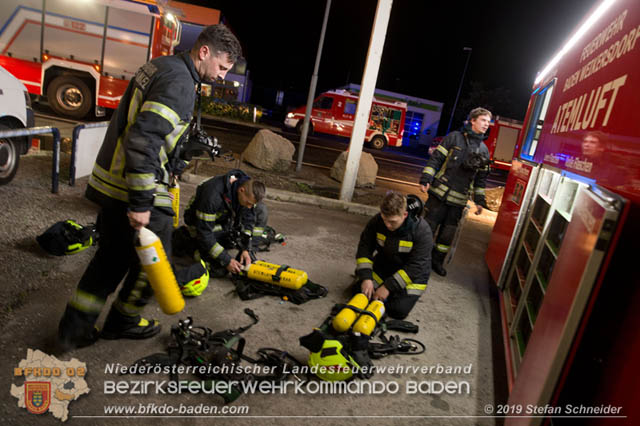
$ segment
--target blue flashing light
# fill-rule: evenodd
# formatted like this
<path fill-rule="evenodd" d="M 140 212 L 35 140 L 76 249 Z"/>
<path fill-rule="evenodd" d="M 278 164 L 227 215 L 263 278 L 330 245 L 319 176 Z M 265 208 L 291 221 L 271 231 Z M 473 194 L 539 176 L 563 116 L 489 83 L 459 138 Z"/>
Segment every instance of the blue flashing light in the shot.
<path fill-rule="evenodd" d="M 582 183 L 589 185 L 593 185 L 597 184 L 595 179 L 588 178 L 578 174 L 564 170 L 563 170 L 561 174 L 563 176 Z"/>

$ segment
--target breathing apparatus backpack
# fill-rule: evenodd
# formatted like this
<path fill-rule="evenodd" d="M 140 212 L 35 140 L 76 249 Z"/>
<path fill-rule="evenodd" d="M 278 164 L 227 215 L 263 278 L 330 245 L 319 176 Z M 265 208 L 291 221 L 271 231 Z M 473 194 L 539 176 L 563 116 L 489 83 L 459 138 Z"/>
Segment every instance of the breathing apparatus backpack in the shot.
<path fill-rule="evenodd" d="M 407 321 L 394 320 L 382 321 L 385 311 L 384 304 L 380 301 L 369 301 L 364 293 L 358 293 L 346 304 L 338 304 L 334 306 L 330 315 L 321 326 L 308 335 L 299 338 L 300 344 L 311 352 L 307 363 L 319 378 L 326 381 L 335 381 L 348 380 L 354 377 L 368 379 L 373 375 L 374 369 L 371 359 L 377 359 L 392 354 L 408 354 L 415 355 L 424 352 L 425 345 L 414 339 L 402 339 L 398 336 L 393 336 L 389 339 L 385 335 L 386 330 L 394 330 L 417 333 L 418 327 Z M 375 343 L 370 340 L 378 335 L 383 343 Z"/>
<path fill-rule="evenodd" d="M 277 243 L 282 245 L 286 245 L 286 238 L 282 233 L 278 233 L 275 229 L 269 226 L 265 226 L 262 235 L 254 235 L 252 238 L 252 247 L 256 252 L 270 251 L 271 244 Z"/>
<path fill-rule="evenodd" d="M 228 389 L 225 393 L 219 393 L 226 403 L 234 402 L 242 393 L 240 382 L 282 381 L 293 371 L 299 368 L 302 364 L 287 352 L 271 348 L 262 348 L 257 351 L 258 357 L 253 359 L 244 354 L 245 340 L 241 334 L 259 322 L 259 318 L 251 309 L 244 309 L 245 313 L 252 318 L 253 322 L 247 326 L 215 332 L 208 328 L 194 325 L 192 317 L 180 321 L 171 328 L 171 342 L 166 353 L 156 353 L 138 360 L 130 367 L 130 371 L 139 371 L 140 367 L 171 366 L 179 365 L 201 367 L 193 370 L 198 378 L 205 381 L 205 391 Z M 240 365 L 242 360 L 267 367 L 273 374 L 259 376 L 247 373 L 247 368 Z M 174 369 L 169 369 L 171 381 L 179 382 L 179 378 Z M 226 382 L 227 386 L 217 386 L 217 382 Z"/>
<path fill-rule="evenodd" d="M 35 238 L 42 249 L 51 254 L 57 256 L 69 255 L 78 253 L 97 243 L 98 238 L 98 234 L 95 223 L 84 226 L 71 219 L 65 221 L 61 221 L 56 223 L 50 227 L 42 234 Z"/>
<path fill-rule="evenodd" d="M 241 274 L 234 274 L 230 277 L 236 288 L 236 292 L 242 300 L 250 300 L 269 295 L 274 295 L 296 304 L 301 304 L 310 300 L 326 296 L 328 290 L 324 287 L 309 280 L 306 272 L 291 268 L 287 265 L 279 265 L 255 259 Z"/>

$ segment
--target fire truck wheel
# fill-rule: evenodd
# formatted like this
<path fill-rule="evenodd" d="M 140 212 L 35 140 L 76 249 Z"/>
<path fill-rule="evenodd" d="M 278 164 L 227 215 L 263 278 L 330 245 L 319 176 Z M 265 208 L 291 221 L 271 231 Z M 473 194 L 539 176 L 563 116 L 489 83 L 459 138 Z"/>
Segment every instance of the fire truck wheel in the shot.
<path fill-rule="evenodd" d="M 78 77 L 63 75 L 55 78 L 49 85 L 47 89 L 47 98 L 52 109 L 57 113 L 61 115 L 73 118 L 84 118 L 89 112 L 93 104 L 93 98 L 92 93 L 87 84 Z"/>
<path fill-rule="evenodd" d="M 18 168 L 20 156 L 19 142 L 13 139 L 2 138 L 0 141 L 0 185 L 8 184 L 14 177 Z M 0 124 L 0 131 L 11 130 L 11 127 L 4 124 Z"/>
<path fill-rule="evenodd" d="M 385 148 L 387 144 L 387 141 L 385 137 L 381 135 L 377 135 L 372 138 L 372 139 L 370 143 L 372 149 L 381 150 Z"/>
<path fill-rule="evenodd" d="M 300 135 L 302 134 L 303 121 L 302 120 L 298 122 L 295 128 L 297 134 Z M 313 135 L 313 125 L 310 121 L 308 131 L 308 135 Z"/>

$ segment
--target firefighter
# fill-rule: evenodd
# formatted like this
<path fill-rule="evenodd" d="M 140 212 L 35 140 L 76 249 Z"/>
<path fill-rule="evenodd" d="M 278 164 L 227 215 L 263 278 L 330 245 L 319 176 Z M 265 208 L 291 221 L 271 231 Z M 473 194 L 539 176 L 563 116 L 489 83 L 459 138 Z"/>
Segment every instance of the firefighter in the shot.
<path fill-rule="evenodd" d="M 417 301 L 426 289 L 431 267 L 432 233 L 426 221 L 420 217 L 422 204 L 416 196 L 413 200 L 419 203 L 418 208 L 407 209 L 407 197 L 395 191 L 390 191 L 383 199 L 380 208 L 380 212 L 369 221 L 361 235 L 356 255 L 356 282 L 352 289 L 354 293 L 361 292 L 371 299 L 384 301 L 387 315 L 396 319 L 405 319 Z"/>
<path fill-rule="evenodd" d="M 489 151 L 483 141 L 487 138 L 485 134 L 491 122 L 491 112 L 483 108 L 474 108 L 469 115 L 469 119 L 460 130 L 451 132 L 443 139 L 427 162 L 420 180 L 420 191 L 430 194 L 425 206 L 425 217 L 433 232 L 435 244 L 432 255 L 432 270 L 444 277 L 447 272 L 444 267 L 444 261 L 450 249 L 470 193 L 472 193 L 476 208 L 475 214 L 481 214 L 483 208 L 487 208 L 485 196 L 486 179 L 489 173 Z"/>
<path fill-rule="evenodd" d="M 140 68 L 129 84 L 111 120 L 88 183 L 86 197 L 100 205 L 98 217 L 99 247 L 81 279 L 67 306 L 59 325 L 59 341 L 63 350 L 90 345 L 99 337 L 111 339 L 125 338 L 140 339 L 152 337 L 160 331 L 159 321 L 142 318 L 141 313 L 153 293 L 143 272 L 134 248 L 135 232 L 145 226 L 159 236 L 169 256 L 171 252 L 171 236 L 173 213 L 168 185 L 172 178 L 180 173 L 186 164 L 174 156 L 191 122 L 196 98 L 196 89 L 204 82 L 211 82 L 224 77 L 241 54 L 241 47 L 235 36 L 224 25 L 214 25 L 204 28 L 191 51 L 154 59 Z M 124 282 L 112 306 L 99 336 L 94 325 L 108 297 L 124 278 Z"/>
<path fill-rule="evenodd" d="M 174 242 L 178 253 L 191 255 L 197 250 L 198 256 L 208 264 L 210 276 L 221 277 L 229 273 L 240 273 L 243 267 L 252 263 L 250 252 L 257 210 L 258 215 L 266 220 L 266 209 L 262 201 L 266 191 L 263 182 L 253 180 L 242 171 L 235 169 L 224 175 L 213 177 L 203 182 L 197 187 L 195 195 L 191 199 L 184 214 L 185 226 L 178 228 L 174 233 Z M 227 250 L 236 246 L 239 250 L 238 260 L 231 257 Z M 256 205 L 261 205 L 259 210 Z"/>

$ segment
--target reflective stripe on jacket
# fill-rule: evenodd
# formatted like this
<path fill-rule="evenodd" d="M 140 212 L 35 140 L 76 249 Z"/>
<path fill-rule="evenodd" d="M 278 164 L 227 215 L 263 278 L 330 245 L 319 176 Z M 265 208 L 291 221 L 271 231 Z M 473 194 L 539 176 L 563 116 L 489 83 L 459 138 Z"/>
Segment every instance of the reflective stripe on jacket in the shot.
<path fill-rule="evenodd" d="M 200 79 L 189 56 L 186 52 L 179 55 L 156 58 L 140 68 L 129 84 L 110 123 L 90 177 L 86 195 L 90 199 L 105 207 L 124 204 L 132 211 L 148 211 L 153 205 L 171 212 L 171 198 L 168 192 L 169 177 L 172 172 L 172 155 L 178 142 L 185 134 L 191 121 L 196 96 L 195 85 Z"/>
<path fill-rule="evenodd" d="M 241 245 L 247 249 L 251 249 L 251 240 L 255 220 L 254 209 L 249 209 L 240 205 L 237 199 L 237 189 L 238 185 L 250 178 L 240 170 L 232 170 L 225 175 L 213 177 L 199 184 L 184 213 L 184 220 L 196 240 L 199 252 L 204 259 L 215 260 L 224 266 L 229 264 L 231 257 L 224 247 L 219 243 L 216 233 L 230 231 L 235 225 L 241 229 Z M 235 182 L 231 183 L 231 177 L 235 177 Z"/>
<path fill-rule="evenodd" d="M 361 235 L 356 256 L 356 274 L 360 280 L 373 279 L 375 286 L 384 285 L 392 293 L 406 290 L 407 294 L 420 295 L 426 288 L 431 269 L 431 253 L 433 246 L 432 233 L 427 223 L 421 218 L 415 219 L 409 216 L 397 231 L 389 231 L 385 225 L 380 214 L 376 214 L 367 224 Z"/>
<path fill-rule="evenodd" d="M 435 150 L 427 162 L 420 180 L 421 185 L 431 184 L 428 193 L 449 204 L 465 206 L 471 194 L 476 204 L 486 207 L 485 190 L 487 177 L 489 173 L 489 164 L 479 169 L 471 170 L 461 167 L 470 150 L 476 150 L 488 160 L 489 156 L 488 149 L 483 141 L 487 136 L 475 134 L 468 126 L 460 130 L 449 133 Z"/>

